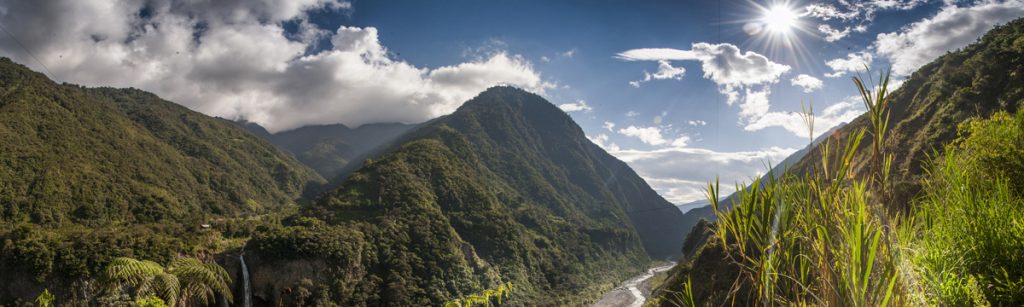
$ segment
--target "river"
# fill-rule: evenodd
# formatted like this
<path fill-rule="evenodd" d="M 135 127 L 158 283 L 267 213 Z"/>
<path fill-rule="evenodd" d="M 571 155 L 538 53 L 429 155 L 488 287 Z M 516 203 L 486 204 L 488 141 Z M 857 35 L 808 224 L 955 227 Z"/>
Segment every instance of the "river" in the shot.
<path fill-rule="evenodd" d="M 677 263 L 671 262 L 668 264 L 648 269 L 645 273 L 636 276 L 626 281 L 621 285 L 605 294 L 601 300 L 590 307 L 640 307 L 645 303 L 650 293 L 645 293 L 651 289 L 644 289 L 643 283 L 651 278 L 656 274 L 669 270 Z"/>

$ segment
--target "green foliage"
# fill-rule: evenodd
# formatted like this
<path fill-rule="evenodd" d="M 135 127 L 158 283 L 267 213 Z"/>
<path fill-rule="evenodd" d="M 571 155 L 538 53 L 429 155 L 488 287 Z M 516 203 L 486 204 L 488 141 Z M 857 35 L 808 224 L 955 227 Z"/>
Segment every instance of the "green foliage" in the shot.
<path fill-rule="evenodd" d="M 130 256 L 167 263 L 176 255 L 221 252 L 225 246 L 218 229 L 200 229 L 200 224 L 239 225 L 233 221 L 287 210 L 308 186 L 324 180 L 290 156 L 232 124 L 202 115 L 137 89 L 86 88 L 69 84 L 58 84 L 5 58 L 0 60 L 0 90 L 5 96 L 0 102 L 0 144 L 16 150 L 0 150 L 0 276 L 0 289 L 21 289 L 13 286 L 23 283 L 44 283 L 58 287 L 62 295 L 89 295 L 86 280 L 99 275 L 114 257 Z M 14 291 L 0 291 L 0 304 L 33 295 Z M 236 238 L 249 235 L 252 231 L 233 227 L 230 234 Z M 245 227 L 254 227 L 262 221 L 248 221 Z"/>
<path fill-rule="evenodd" d="M 901 301 L 900 294 L 893 291 L 897 276 L 893 247 L 882 225 L 884 217 L 876 216 L 869 201 L 865 183 L 859 181 L 829 180 L 825 178 L 845 178 L 850 162 L 850 155 L 839 157 L 836 164 L 824 162 L 823 168 L 834 172 L 813 176 L 772 178 L 766 183 L 755 182 L 750 189 L 741 192 L 739 200 L 731 210 L 718 210 L 715 237 L 741 272 L 732 299 L 746 300 L 748 304 L 885 306 L 894 300 Z M 712 185 L 709 189 L 709 200 L 717 198 L 718 185 Z M 855 138 L 843 148 L 849 149 L 859 145 L 860 138 Z M 718 208 L 718 202 L 713 200 L 712 205 Z"/>
<path fill-rule="evenodd" d="M 818 149 L 817 156 L 821 158 L 810 171 L 779 176 L 769 173 L 763 181 L 757 180 L 745 189 L 740 185 L 730 208 L 720 203 L 718 182 L 708 185 L 708 198 L 717 216 L 712 238 L 699 249 L 691 263 L 695 266 L 718 253 L 724 254 L 724 261 L 711 259 L 726 272 L 716 272 L 699 278 L 714 279 L 719 275 L 732 276 L 735 281 L 726 289 L 701 289 L 696 296 L 689 278 L 679 286 L 680 290 L 667 290 L 657 301 L 663 305 L 693 306 L 697 302 L 713 301 L 744 305 L 886 306 L 890 304 L 903 304 L 907 299 L 902 287 L 897 287 L 899 276 L 899 256 L 895 238 L 885 226 L 894 222 L 881 209 L 887 197 L 886 185 L 890 158 L 882 145 L 888 120 L 887 74 L 881 74 L 877 86 L 869 87 L 858 77 L 853 80 L 862 94 L 871 126 L 854 132 L 843 141 L 828 139 Z M 875 142 L 871 147 L 874 152 L 869 157 L 869 174 L 860 179 L 852 176 L 855 154 L 869 131 Z M 676 273 L 694 277 L 692 266 Z M 809 127 L 813 127 L 813 115 L 807 114 L 804 119 Z"/>
<path fill-rule="evenodd" d="M 449 301 L 444 304 L 445 307 L 462 307 L 485 306 L 500 306 L 510 299 L 512 294 L 512 282 L 507 282 L 495 288 L 485 290 L 481 293 L 471 294 L 467 296 Z"/>
<path fill-rule="evenodd" d="M 948 146 L 943 157 L 937 158 L 925 183 L 925 197 L 917 204 L 913 222 L 904 224 L 907 240 L 912 242 L 907 250 L 916 272 L 920 277 L 925 299 L 934 304 L 949 305 L 977 305 L 990 303 L 994 305 L 1024 305 L 1024 236 L 1024 195 L 1020 189 L 1020 164 L 1024 159 L 1021 137 L 1024 133 L 1024 115 L 1011 116 L 1005 113 L 997 113 L 988 119 L 971 121 L 961 126 L 961 138 Z"/>
<path fill-rule="evenodd" d="M 173 307 L 179 304 L 187 306 L 193 303 L 207 304 L 218 294 L 225 296 L 230 302 L 231 298 L 231 292 L 229 287 L 231 280 L 226 271 L 218 265 L 213 263 L 204 263 L 194 258 L 178 258 L 174 260 L 165 268 L 156 262 L 120 257 L 115 259 L 107 266 L 103 279 L 109 289 L 116 293 L 124 291 L 130 292 L 139 301 L 145 301 L 155 305 L 151 297 L 156 297 L 159 301 Z"/>
<path fill-rule="evenodd" d="M 44 289 L 42 293 L 35 299 L 36 307 L 53 307 L 55 299 L 54 295 L 50 293 L 48 289 Z"/>
<path fill-rule="evenodd" d="M 96 227 L 133 223 L 170 222 L 198 224 L 197 218 L 251 214 L 295 201 L 308 183 L 322 181 L 317 175 L 271 145 L 228 123 L 194 112 L 145 92 L 133 89 L 85 88 L 69 84 L 55 84 L 46 77 L 3 58 L 0 62 L 0 91 L 6 96 L 0 106 L 0 143 L 19 150 L 4 150 L 0 154 L 0 196 L 0 221 L 7 223 L 29 222 L 39 225 L 56 226 L 80 224 Z M 261 205 L 257 208 L 249 208 L 250 201 Z"/>
<path fill-rule="evenodd" d="M 166 307 L 168 306 L 165 301 L 158 297 L 154 296 L 149 296 L 151 297 L 141 298 L 137 299 L 134 303 L 134 306 L 139 307 Z"/>

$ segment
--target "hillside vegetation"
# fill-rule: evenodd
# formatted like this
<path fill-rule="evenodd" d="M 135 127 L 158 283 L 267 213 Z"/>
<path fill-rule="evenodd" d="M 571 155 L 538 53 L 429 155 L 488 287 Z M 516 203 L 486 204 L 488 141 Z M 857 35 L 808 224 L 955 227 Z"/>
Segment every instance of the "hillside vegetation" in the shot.
<path fill-rule="evenodd" d="M 1024 250 L 1024 204 L 1019 181 L 1024 160 L 1024 115 L 1012 115 L 1024 101 L 1024 19 L 992 30 L 975 44 L 940 58 L 922 68 L 892 94 L 887 94 L 888 75 L 872 80 L 854 78 L 869 112 L 841 129 L 784 175 L 772 176 L 741 193 L 731 210 L 717 205 L 717 185 L 709 186 L 709 198 L 715 206 L 717 221 L 712 224 L 702 223 L 686 241 L 688 261 L 675 268 L 654 303 L 661 306 L 738 304 L 883 306 L 888 305 L 1019 305 L 1024 303 L 1024 273 L 1019 266 Z"/>
<path fill-rule="evenodd" d="M 318 175 L 271 145 L 234 126 L 161 99 L 152 94 L 133 89 L 87 88 L 69 84 L 56 84 L 45 77 L 5 58 L 0 60 L 0 172 L 0 236 L 3 240 L 0 262 L 0 302 L 39 293 L 47 284 L 59 298 L 88 285 L 87 281 L 116 256 L 134 256 L 168 263 L 175 255 L 217 252 L 218 248 L 209 245 L 212 233 L 199 231 L 201 225 L 224 219 L 258 215 L 290 208 L 309 184 L 324 182 Z"/>
<path fill-rule="evenodd" d="M 453 114 L 429 123 L 399 139 L 401 145 L 366 164 L 284 226 L 259 232 L 246 248 L 258 255 L 262 267 L 276 267 L 298 260 L 322 263 L 327 274 L 296 273 L 294 280 L 278 280 L 256 285 L 267 300 L 284 288 L 301 285 L 303 279 L 312 279 L 309 297 L 335 301 L 343 305 L 438 305 L 512 281 L 516 288 L 509 303 L 527 305 L 579 304 L 592 298 L 621 279 L 646 267 L 651 257 L 660 258 L 677 254 L 682 241 L 678 210 L 655 193 L 631 169 L 590 142 L 566 114 L 538 96 L 513 88 L 495 87 L 469 101 Z M 308 300 L 285 295 L 274 300 Z"/>

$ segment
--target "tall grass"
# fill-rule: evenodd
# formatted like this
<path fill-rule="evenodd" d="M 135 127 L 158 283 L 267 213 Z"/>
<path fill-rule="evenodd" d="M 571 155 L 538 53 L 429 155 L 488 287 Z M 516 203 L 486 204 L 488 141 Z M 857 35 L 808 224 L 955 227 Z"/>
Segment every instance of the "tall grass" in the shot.
<path fill-rule="evenodd" d="M 739 270 L 739 277 L 725 293 L 728 301 L 766 306 L 779 305 L 869 306 L 914 305 L 970 306 L 975 305 L 1024 305 L 1024 148 L 1024 113 L 1013 117 L 1003 112 L 987 120 L 975 120 L 960 127 L 961 137 L 933 160 L 932 170 L 923 182 L 924 194 L 904 217 L 898 210 L 889 210 L 892 190 L 889 184 L 892 156 L 886 152 L 885 137 L 889 124 L 888 71 L 865 83 L 860 76 L 853 78 L 864 102 L 870 125 L 840 139 L 829 139 L 818 147 L 821 161 L 804 174 L 768 175 L 745 188 L 738 186 L 738 197 L 730 209 L 719 203 L 719 182 L 709 184 L 706 194 L 717 215 L 713 238 L 724 249 L 727 262 Z M 870 139 L 870 155 L 857 177 L 853 176 L 854 154 L 866 139 Z M 694 305 L 689 281 L 674 302 L 685 307 Z M 805 122 L 813 136 L 813 108 L 805 107 Z"/>
<path fill-rule="evenodd" d="M 717 215 L 715 237 L 726 250 L 730 262 L 740 268 L 740 278 L 729 292 L 732 298 L 764 306 L 777 305 L 883 306 L 904 301 L 903 294 L 896 286 L 898 278 L 894 242 L 884 226 L 888 223 L 875 213 L 879 197 L 871 197 L 868 189 L 884 181 L 879 179 L 888 175 L 884 167 L 888 164 L 882 141 L 888 122 L 888 99 L 886 90 L 889 78 L 887 73 L 879 75 L 878 86 L 869 89 L 859 76 L 854 79 L 871 118 L 871 128 L 857 131 L 843 141 L 829 139 L 820 147 L 821 161 L 809 173 L 778 176 L 770 173 L 763 181 L 757 180 L 746 189 L 739 187 L 738 198 L 730 210 L 718 203 L 720 189 L 717 182 L 709 185 L 707 195 Z M 872 137 L 871 175 L 867 180 L 853 179 L 850 174 L 854 153 L 869 132 Z M 804 109 L 809 134 L 813 136 L 813 108 L 809 106 Z M 751 291 L 739 291 L 742 286 L 748 286 Z"/>

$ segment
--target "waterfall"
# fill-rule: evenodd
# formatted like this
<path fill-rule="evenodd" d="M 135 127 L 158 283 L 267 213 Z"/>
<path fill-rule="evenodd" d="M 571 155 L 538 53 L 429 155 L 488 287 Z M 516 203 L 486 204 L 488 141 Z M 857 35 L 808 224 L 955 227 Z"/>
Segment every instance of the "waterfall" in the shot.
<path fill-rule="evenodd" d="M 239 259 L 240 259 L 241 267 L 243 278 L 243 296 L 241 302 L 241 307 L 251 307 L 251 293 L 249 273 L 247 266 L 244 259 L 244 254 L 240 254 Z"/>

